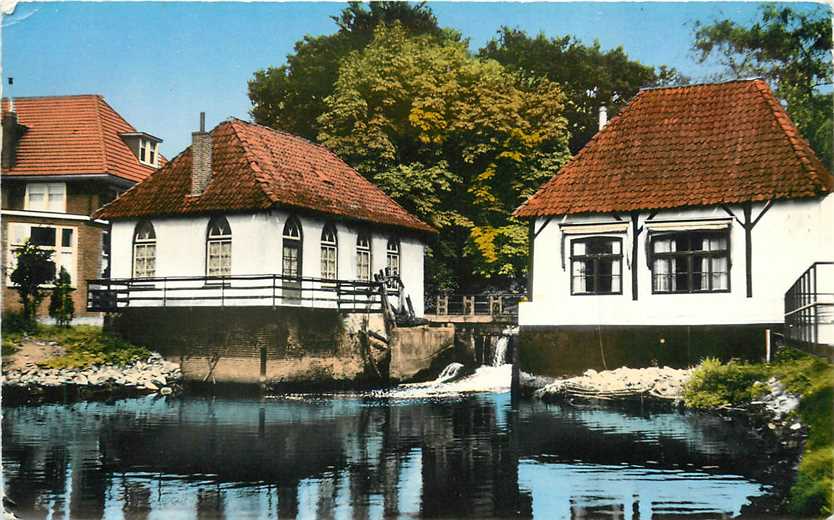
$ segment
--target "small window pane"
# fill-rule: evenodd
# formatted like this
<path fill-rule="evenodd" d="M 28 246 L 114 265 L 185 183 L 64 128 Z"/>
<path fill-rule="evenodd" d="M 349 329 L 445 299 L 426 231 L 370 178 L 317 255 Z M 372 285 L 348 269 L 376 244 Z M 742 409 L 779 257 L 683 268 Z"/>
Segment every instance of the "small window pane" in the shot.
<path fill-rule="evenodd" d="M 54 247 L 56 244 L 56 229 L 51 227 L 31 227 L 31 241 L 34 245 L 41 246 Z"/>
<path fill-rule="evenodd" d="M 72 229 L 66 229 L 66 228 L 62 230 L 62 247 L 72 247 L 72 243 L 73 231 Z"/>

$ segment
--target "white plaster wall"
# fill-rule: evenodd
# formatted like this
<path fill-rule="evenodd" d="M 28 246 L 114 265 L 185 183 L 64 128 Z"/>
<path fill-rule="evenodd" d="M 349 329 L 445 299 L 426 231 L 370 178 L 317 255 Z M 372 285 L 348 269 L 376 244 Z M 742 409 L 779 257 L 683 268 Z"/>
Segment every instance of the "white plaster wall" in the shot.
<path fill-rule="evenodd" d="M 232 234 L 232 275 L 281 274 L 282 232 L 290 213 L 284 210 L 273 210 L 269 212 L 226 215 Z M 206 233 L 209 216 L 152 219 L 157 239 L 156 277 L 184 276 L 201 276 L 205 275 Z M 407 293 L 411 296 L 417 315 L 423 315 L 423 260 L 425 245 L 419 240 L 404 235 L 401 240 L 401 268 Z M 132 274 L 132 246 L 136 220 L 113 222 L 111 238 L 111 278 L 130 278 Z M 299 220 L 302 228 L 302 276 L 317 278 L 321 276 L 320 239 L 326 220 L 322 218 L 301 216 Z M 356 280 L 356 238 L 361 228 L 359 224 L 338 222 L 336 226 L 338 247 L 338 278 L 344 280 Z M 386 246 L 391 233 L 371 229 L 373 273 L 386 267 Z M 189 301 L 182 304 L 202 304 Z M 212 302 L 201 302 L 208 305 Z"/>
<path fill-rule="evenodd" d="M 623 295 L 570 295 L 570 240 L 579 236 L 569 235 L 565 242 L 565 268 L 562 269 L 560 223 L 588 223 L 613 221 L 612 215 L 593 215 L 554 217 L 535 239 L 534 252 L 534 282 L 532 302 L 521 303 L 519 320 L 521 325 L 676 325 L 782 323 L 784 314 L 784 293 L 804 270 L 816 261 L 834 260 L 834 195 L 822 199 L 776 202 L 753 229 L 753 298 L 746 298 L 745 236 L 742 226 L 734 220 L 731 226 L 730 248 L 731 264 L 730 293 L 651 294 L 651 273 L 646 262 L 645 242 L 647 234 L 645 230 L 639 235 L 637 262 L 631 260 L 631 234 L 619 234 L 623 239 Z M 729 217 L 724 209 L 716 208 L 659 211 L 652 220 L 674 220 Z M 631 270 L 635 266 L 638 270 L 638 301 L 632 301 Z M 756 219 L 764 204 L 754 204 L 752 215 Z M 743 221 L 741 206 L 730 208 Z M 539 218 L 535 223 L 537 231 L 547 219 Z M 640 221 L 641 226 L 648 216 L 648 212 L 641 212 Z M 630 222 L 628 215 L 622 214 L 624 221 Z"/>

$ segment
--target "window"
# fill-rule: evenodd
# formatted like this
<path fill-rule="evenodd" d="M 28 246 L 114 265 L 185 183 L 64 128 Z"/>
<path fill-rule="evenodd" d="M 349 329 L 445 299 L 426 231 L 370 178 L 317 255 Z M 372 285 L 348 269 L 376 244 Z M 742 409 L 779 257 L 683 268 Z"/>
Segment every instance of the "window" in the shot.
<path fill-rule="evenodd" d="M 292 215 L 284 226 L 283 237 L 282 266 L 282 274 L 284 277 L 282 284 L 284 288 L 283 295 L 285 303 L 300 303 L 301 294 L 302 258 L 302 234 L 301 225 L 297 218 Z"/>
<path fill-rule="evenodd" d="M 231 231 L 227 219 L 223 217 L 216 217 L 211 219 L 208 226 L 206 252 L 207 250 L 206 272 L 207 276 L 227 276 L 231 275 L 231 264 L 232 240 Z"/>
<path fill-rule="evenodd" d="M 43 226 L 19 223 L 9 223 L 9 230 L 10 236 L 8 254 L 9 261 L 8 276 L 16 268 L 17 260 L 15 253 L 20 246 L 27 240 L 39 247 L 53 252 L 51 259 L 55 265 L 57 274 L 62 267 L 68 272 L 74 285 L 76 278 L 76 228 L 72 227 L 52 226 Z M 13 285 L 8 280 L 7 285 Z"/>
<path fill-rule="evenodd" d="M 26 191 L 24 205 L 24 209 L 35 211 L 66 212 L 66 183 L 30 183 L 26 185 Z"/>
<path fill-rule="evenodd" d="M 367 233 L 360 233 L 357 237 L 356 251 L 357 271 L 357 279 L 359 280 L 370 281 L 371 263 L 371 252 L 370 239 Z"/>
<path fill-rule="evenodd" d="M 102 231 L 101 258 L 101 267 L 100 276 L 103 278 L 109 278 L 110 274 L 110 230 L 109 229 Z"/>
<path fill-rule="evenodd" d="M 400 243 L 395 239 L 390 239 L 387 244 L 386 253 L 386 275 L 392 277 L 399 276 L 400 272 Z M 390 279 L 387 284 L 389 288 L 397 288 L 399 284 Z"/>
<path fill-rule="evenodd" d="M 717 292 L 729 291 L 729 231 L 715 232 L 693 231 L 652 235 L 650 239 L 651 243 L 653 292 L 664 293 Z"/>
<path fill-rule="evenodd" d="M 137 224 L 134 236 L 133 267 L 133 278 L 151 278 L 155 276 L 156 238 L 153 225 L 149 221 L 144 221 Z"/>
<path fill-rule="evenodd" d="M 323 229 L 321 239 L 321 277 L 325 279 L 337 279 L 337 238 L 335 226 L 331 224 L 326 224 Z"/>
<path fill-rule="evenodd" d="M 609 237 L 594 237 L 590 238 L 576 239 L 571 241 L 571 294 L 622 294 L 622 289 L 622 258 L 621 239 Z"/>
<path fill-rule="evenodd" d="M 157 166 L 158 148 L 158 143 L 155 142 L 148 139 L 139 139 L 139 160 L 143 163 L 152 166 Z"/>

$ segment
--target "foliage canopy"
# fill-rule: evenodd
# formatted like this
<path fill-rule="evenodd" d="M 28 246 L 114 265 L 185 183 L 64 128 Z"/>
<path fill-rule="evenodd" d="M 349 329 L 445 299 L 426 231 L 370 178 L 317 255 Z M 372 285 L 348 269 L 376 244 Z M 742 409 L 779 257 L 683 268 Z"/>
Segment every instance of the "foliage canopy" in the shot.
<path fill-rule="evenodd" d="M 371 42 L 364 49 L 350 54 L 342 63 L 333 94 L 325 99 L 326 110 L 318 119 L 320 130 L 318 139 L 409 210 L 442 232 L 433 253 L 433 260 L 453 267 L 452 271 L 436 269 L 429 274 L 438 289 L 447 289 L 452 280 L 444 277 L 454 273 L 460 282 L 518 276 L 524 269 L 527 246 L 526 226 L 509 215 L 569 158 L 567 122 L 563 115 L 564 97 L 559 86 L 549 80 L 512 73 L 495 61 L 471 57 L 465 44 L 457 39 L 410 35 L 400 24 L 378 26 Z"/>

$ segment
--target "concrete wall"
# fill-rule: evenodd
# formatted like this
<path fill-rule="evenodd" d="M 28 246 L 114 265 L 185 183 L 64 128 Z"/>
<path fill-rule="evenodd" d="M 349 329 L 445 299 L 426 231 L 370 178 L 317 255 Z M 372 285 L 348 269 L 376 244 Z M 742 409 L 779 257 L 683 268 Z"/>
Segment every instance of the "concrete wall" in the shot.
<path fill-rule="evenodd" d="M 579 326 L 539 327 L 521 327 L 519 339 L 519 362 L 521 370 L 538 375 L 557 377 L 578 375 L 588 369 L 602 370 L 622 367 L 641 368 L 655 365 L 685 368 L 696 364 L 706 357 L 715 357 L 725 361 L 735 357 L 751 361 L 763 361 L 765 354 L 765 331 L 767 327 L 763 325 L 740 325 L 681 326 L 615 326 L 601 327 Z"/>
<path fill-rule="evenodd" d="M 433 361 L 445 351 L 454 347 L 455 327 L 438 327 L 420 326 L 408 328 L 396 328 L 392 331 L 390 339 L 391 357 L 389 368 L 390 378 L 394 381 L 404 381 L 413 377 L 418 373 L 430 367 Z"/>
<path fill-rule="evenodd" d="M 372 268 L 375 273 L 386 267 L 386 247 L 389 237 L 399 238 L 401 245 L 401 274 L 405 287 L 406 294 L 410 295 L 417 315 L 423 315 L 423 270 L 424 244 L 417 238 L 404 234 L 396 235 L 389 231 L 343 222 L 336 222 L 338 247 L 337 272 L 339 280 L 356 280 L 356 239 L 360 231 L 367 230 L 372 236 Z M 282 209 L 262 213 L 225 215 L 232 231 L 232 254 L 231 269 L 233 275 L 280 274 L 282 266 L 282 231 L 290 214 Z M 156 234 L 156 277 L 180 276 L 201 276 L 205 274 L 206 231 L 210 216 L 193 216 L 177 218 L 156 218 L 151 220 Z M 136 220 L 112 222 L 112 259 L 111 277 L 116 278 L 128 278 L 132 276 L 132 246 Z M 321 277 L 320 238 L 326 219 L 317 217 L 299 216 L 303 233 L 302 254 L 302 277 Z"/>
<path fill-rule="evenodd" d="M 555 217 L 541 231 L 534 244 L 532 301 L 521 303 L 519 321 L 521 326 L 598 325 L 698 325 L 783 323 L 785 292 L 809 265 L 816 261 L 834 260 L 834 196 L 830 195 L 822 199 L 776 202 L 752 230 L 752 260 L 753 298 L 746 297 L 745 235 L 741 225 L 733 219 L 730 228 L 730 293 L 652 294 L 651 273 L 647 264 L 645 243 L 647 235 L 645 229 L 638 237 L 637 258 L 632 258 L 632 238 L 628 214 L 619 215 L 629 224 L 629 232 L 621 234 L 623 247 L 623 290 L 621 295 L 570 295 L 570 241 L 587 235 L 567 235 L 564 246 L 564 269 L 562 265 L 562 232 L 559 225 L 607 222 L 614 220 L 614 215 L 586 215 Z M 722 208 L 709 208 L 659 211 L 652 220 L 714 219 L 730 217 Z M 631 269 L 638 269 L 638 300 L 632 300 Z M 765 204 L 756 203 L 751 216 L 757 218 Z M 541 229 L 547 219 L 539 218 L 535 223 L 535 230 Z M 640 226 L 648 219 L 648 212 L 640 212 Z M 732 211 L 743 220 L 741 207 L 733 206 Z"/>

